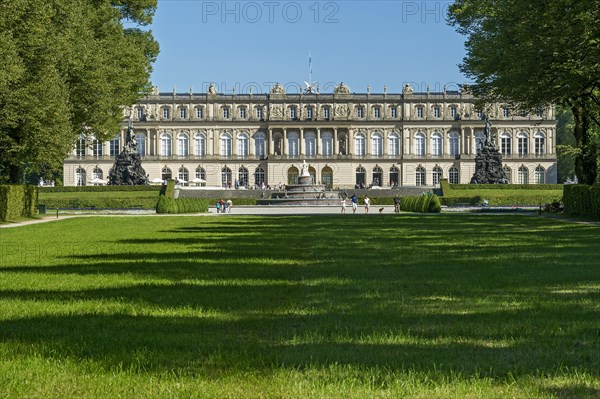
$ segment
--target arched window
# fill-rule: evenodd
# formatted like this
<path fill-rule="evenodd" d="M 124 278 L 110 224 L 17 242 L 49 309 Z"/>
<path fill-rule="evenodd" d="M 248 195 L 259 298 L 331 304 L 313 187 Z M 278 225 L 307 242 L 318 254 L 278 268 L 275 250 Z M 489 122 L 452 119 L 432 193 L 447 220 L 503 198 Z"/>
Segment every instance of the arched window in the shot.
<path fill-rule="evenodd" d="M 420 166 L 416 168 L 416 172 L 415 176 L 416 180 L 416 185 L 418 186 L 422 186 L 426 185 L 426 172 L 424 167 Z"/>
<path fill-rule="evenodd" d="M 425 135 L 421 132 L 420 132 L 415 135 L 415 154 L 418 156 L 424 156 L 425 154 L 426 144 L 426 140 Z"/>
<path fill-rule="evenodd" d="M 172 140 L 171 135 L 167 133 L 163 133 L 161 136 L 161 155 L 165 157 L 170 157 L 172 154 Z"/>
<path fill-rule="evenodd" d="M 383 139 L 381 133 L 377 132 L 375 132 L 372 136 L 372 155 L 377 157 L 381 157 L 383 154 Z"/>
<path fill-rule="evenodd" d="M 398 134 L 394 132 L 389 135 L 389 145 L 388 152 L 390 156 L 395 157 L 399 156 L 400 152 L 400 139 Z"/>
<path fill-rule="evenodd" d="M 399 186 L 399 178 L 400 174 L 399 173 L 399 169 L 395 166 L 390 169 L 389 174 L 389 183 L 390 187 L 395 187 Z"/>
<path fill-rule="evenodd" d="M 187 168 L 183 167 L 181 167 L 178 172 L 178 182 L 179 184 L 184 186 L 188 186 L 189 182 L 189 172 Z"/>
<path fill-rule="evenodd" d="M 298 184 L 299 171 L 298 170 L 296 167 L 293 166 L 288 169 L 288 184 Z"/>
<path fill-rule="evenodd" d="M 265 170 L 261 167 L 257 167 L 255 170 L 254 175 L 255 181 L 255 185 L 259 188 L 261 187 L 263 183 L 266 183 L 265 174 Z"/>
<path fill-rule="evenodd" d="M 443 173 L 442 169 L 438 166 L 436 166 L 433 168 L 432 175 L 432 181 L 434 185 L 436 185 L 440 184 L 440 181 L 443 177 Z"/>
<path fill-rule="evenodd" d="M 197 183 L 198 184 L 202 186 L 206 186 L 206 173 L 205 169 L 201 167 L 197 167 L 195 171 L 195 176 Z"/>
<path fill-rule="evenodd" d="M 205 157 L 206 155 L 206 137 L 203 133 L 199 133 L 195 135 L 194 140 L 194 153 L 196 157 Z"/>
<path fill-rule="evenodd" d="M 528 153 L 528 135 L 526 132 L 520 131 L 517 136 L 518 144 L 518 152 L 519 156 L 526 156 Z"/>
<path fill-rule="evenodd" d="M 221 158 L 230 158 L 232 154 L 232 139 L 230 134 L 228 133 L 223 133 L 220 138 L 221 145 L 220 148 L 220 152 Z"/>
<path fill-rule="evenodd" d="M 449 169 L 449 183 L 452 184 L 459 184 L 460 180 L 460 176 L 459 169 L 455 166 L 454 166 Z"/>
<path fill-rule="evenodd" d="M 255 155 L 260 159 L 264 159 L 266 155 L 265 144 L 266 141 L 265 134 L 261 132 L 258 132 L 254 137 Z"/>
<path fill-rule="evenodd" d="M 362 188 L 366 186 L 366 170 L 362 167 L 358 167 L 356 170 L 356 185 Z"/>
<path fill-rule="evenodd" d="M 503 132 L 500 137 L 501 141 L 501 152 L 503 156 L 510 156 L 512 153 L 512 139 L 511 135 L 507 132 Z"/>
<path fill-rule="evenodd" d="M 456 157 L 460 155 L 460 137 L 459 133 L 455 131 L 451 131 L 449 134 L 449 149 L 450 155 Z"/>
<path fill-rule="evenodd" d="M 75 177 L 76 185 L 79 186 L 86 186 L 86 171 L 82 167 L 78 167 L 76 170 Z"/>
<path fill-rule="evenodd" d="M 366 155 L 365 142 L 366 142 L 365 135 L 362 133 L 358 133 L 355 138 L 355 155 L 361 157 L 362 157 Z"/>
<path fill-rule="evenodd" d="M 310 166 L 309 165 L 308 171 L 311 178 L 311 180 L 312 184 L 316 184 L 316 171 L 314 167 Z"/>
<path fill-rule="evenodd" d="M 529 173 L 528 169 L 524 166 L 520 166 L 518 170 L 518 183 L 521 184 L 528 184 L 529 182 Z"/>
<path fill-rule="evenodd" d="M 288 156 L 291 158 L 297 158 L 299 155 L 299 134 L 296 132 L 292 132 L 288 134 Z"/>
<path fill-rule="evenodd" d="M 321 134 L 322 138 L 322 155 L 325 157 L 329 157 L 333 156 L 333 134 L 330 132 L 325 132 Z"/>
<path fill-rule="evenodd" d="M 180 133 L 178 136 L 178 152 L 177 152 L 179 157 L 187 157 L 189 154 L 189 137 L 187 133 Z"/>
<path fill-rule="evenodd" d="M 479 130 L 475 132 L 475 149 L 478 150 L 482 149 L 484 147 L 485 139 L 485 135 L 483 131 Z"/>
<path fill-rule="evenodd" d="M 245 167 L 240 167 L 238 171 L 238 185 L 242 187 L 247 187 L 249 182 L 249 172 L 247 168 Z"/>
<path fill-rule="evenodd" d="M 541 156 L 545 154 L 546 153 L 545 148 L 545 134 L 541 131 L 539 131 L 534 134 L 535 148 L 535 155 L 537 156 Z"/>
<path fill-rule="evenodd" d="M 383 172 L 381 168 L 377 166 L 373 169 L 372 174 L 372 186 L 381 186 L 383 182 Z"/>
<path fill-rule="evenodd" d="M 545 184 L 546 171 L 541 165 L 535 168 L 535 183 L 538 184 Z"/>
<path fill-rule="evenodd" d="M 307 132 L 304 134 L 305 142 L 305 153 L 307 157 L 315 157 L 316 153 L 316 137 L 315 133 L 311 132 Z"/>
<path fill-rule="evenodd" d="M 328 166 L 327 166 L 322 169 L 321 175 L 322 179 L 322 184 L 324 184 L 325 185 L 327 189 L 331 189 L 333 185 L 333 170 Z"/>
<path fill-rule="evenodd" d="M 137 145 L 138 154 L 141 156 L 145 156 L 146 154 L 146 137 L 144 133 L 137 133 L 135 136 L 136 145 Z"/>
<path fill-rule="evenodd" d="M 436 157 L 441 157 L 443 153 L 443 137 L 441 133 L 437 132 L 435 132 L 432 136 L 432 155 Z"/>
<path fill-rule="evenodd" d="M 508 183 L 511 183 L 512 181 L 512 171 L 510 167 L 506 166 L 504 166 L 503 169 L 504 172 L 508 181 Z"/>
<path fill-rule="evenodd" d="M 230 188 L 233 184 L 232 179 L 232 173 L 231 169 L 227 167 L 223 167 L 221 171 L 221 181 L 222 187 L 226 188 Z"/>
<path fill-rule="evenodd" d="M 237 146 L 237 153 L 238 157 L 243 158 L 247 158 L 249 154 L 249 139 L 247 134 L 245 133 L 240 133 L 238 136 L 237 141 L 238 139 Z"/>
<path fill-rule="evenodd" d="M 161 178 L 164 180 L 162 181 L 172 179 L 172 173 L 171 169 L 166 166 L 161 170 Z"/>
<path fill-rule="evenodd" d="M 92 175 L 92 179 L 103 179 L 103 173 L 102 169 L 97 166 L 93 169 Z"/>

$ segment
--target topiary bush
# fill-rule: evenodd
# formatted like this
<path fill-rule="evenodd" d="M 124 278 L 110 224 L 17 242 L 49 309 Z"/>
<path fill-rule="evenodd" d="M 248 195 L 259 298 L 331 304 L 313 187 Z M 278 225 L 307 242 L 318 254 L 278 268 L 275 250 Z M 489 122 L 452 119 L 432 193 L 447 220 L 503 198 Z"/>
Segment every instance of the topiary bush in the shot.
<path fill-rule="evenodd" d="M 165 195 L 161 195 L 156 205 L 156 212 L 159 214 L 175 214 L 198 213 L 208 212 L 208 203 L 205 199 L 191 198 L 174 199 Z"/>
<path fill-rule="evenodd" d="M 401 211 L 413 212 L 422 213 L 437 213 L 441 212 L 441 206 L 440 201 L 437 195 L 433 194 L 428 194 L 430 195 L 426 195 L 415 197 L 405 197 L 401 198 L 400 205 Z"/>
<path fill-rule="evenodd" d="M 36 186 L 28 185 L 2 185 L 0 188 L 0 221 L 12 221 L 24 217 L 32 217 L 37 211 L 37 200 L 38 192 Z"/>

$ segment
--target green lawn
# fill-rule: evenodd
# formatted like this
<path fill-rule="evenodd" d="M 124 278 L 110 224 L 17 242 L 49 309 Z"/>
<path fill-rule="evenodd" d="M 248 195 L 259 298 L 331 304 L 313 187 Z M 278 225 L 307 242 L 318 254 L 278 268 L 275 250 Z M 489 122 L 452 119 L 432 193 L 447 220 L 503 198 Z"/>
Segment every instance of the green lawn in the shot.
<path fill-rule="evenodd" d="M 597 398 L 600 394 L 600 228 L 534 216 L 441 214 L 437 215 L 366 215 L 275 217 L 88 217 L 0 230 L 0 397 L 55 398 L 171 398 L 175 397 L 246 398 Z"/>

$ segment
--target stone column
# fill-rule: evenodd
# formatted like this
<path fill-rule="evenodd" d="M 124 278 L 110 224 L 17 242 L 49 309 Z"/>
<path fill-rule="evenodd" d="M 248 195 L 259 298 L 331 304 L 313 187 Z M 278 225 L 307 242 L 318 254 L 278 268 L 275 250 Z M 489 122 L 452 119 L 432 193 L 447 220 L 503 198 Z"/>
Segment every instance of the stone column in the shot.
<path fill-rule="evenodd" d="M 281 152 L 281 156 L 284 157 L 287 155 L 287 128 L 283 128 L 282 131 L 282 139 Z"/>
<path fill-rule="evenodd" d="M 269 128 L 267 131 L 267 154 L 270 155 L 274 155 L 274 148 L 273 133 L 273 129 Z"/>
<path fill-rule="evenodd" d="M 322 132 L 321 128 L 317 128 L 316 130 L 315 149 L 315 153 L 317 157 L 323 156 L 322 155 L 322 144 L 321 146 L 322 140 Z"/>
<path fill-rule="evenodd" d="M 337 156 L 339 152 L 338 133 L 338 128 L 334 128 L 333 131 L 333 141 L 332 154 L 333 156 Z"/>
<path fill-rule="evenodd" d="M 305 152 L 306 150 L 305 145 L 304 128 L 300 128 L 299 131 L 299 155 L 301 158 L 305 156 L 306 155 Z"/>
<path fill-rule="evenodd" d="M 348 131 L 348 141 L 347 146 L 348 154 L 352 156 L 355 156 L 354 134 L 354 130 L 353 128 L 349 128 Z"/>

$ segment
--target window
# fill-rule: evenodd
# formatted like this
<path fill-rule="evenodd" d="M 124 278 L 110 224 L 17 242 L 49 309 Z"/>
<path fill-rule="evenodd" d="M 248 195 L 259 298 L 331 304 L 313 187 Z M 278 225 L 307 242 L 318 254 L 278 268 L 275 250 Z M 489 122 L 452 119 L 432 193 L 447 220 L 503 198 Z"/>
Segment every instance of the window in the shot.
<path fill-rule="evenodd" d="M 115 157 L 119 154 L 120 148 L 120 138 L 117 134 L 109 143 L 109 149 L 110 157 Z M 139 141 L 138 143 L 138 152 L 139 150 Z"/>
<path fill-rule="evenodd" d="M 255 109 L 256 113 L 256 117 L 259 119 L 263 119 L 263 107 L 261 106 L 257 106 Z"/>
<path fill-rule="evenodd" d="M 432 136 L 432 155 L 433 155 L 437 157 L 441 157 L 443 153 L 443 138 L 441 133 L 437 132 L 435 132 Z"/>
<path fill-rule="evenodd" d="M 512 152 L 512 139 L 509 133 L 508 132 L 504 132 L 501 136 L 501 152 L 503 156 L 509 156 Z"/>
<path fill-rule="evenodd" d="M 546 151 L 545 150 L 545 134 L 540 131 L 535 133 L 534 137 L 535 145 L 535 155 L 540 156 L 544 155 Z"/>
<path fill-rule="evenodd" d="M 544 111 L 543 108 L 537 108 L 535 112 L 536 116 L 540 118 L 544 117 L 543 116 Z"/>
<path fill-rule="evenodd" d="M 426 140 L 425 135 L 421 132 L 420 132 L 416 134 L 415 139 L 415 154 L 419 156 L 424 156 L 426 151 Z"/>
<path fill-rule="evenodd" d="M 454 131 L 451 131 L 449 135 L 449 147 L 450 155 L 456 157 L 460 155 L 460 136 L 458 132 Z"/>
<path fill-rule="evenodd" d="M 390 156 L 395 157 L 399 156 L 400 152 L 400 142 L 399 135 L 395 132 L 390 134 L 389 139 L 389 145 L 388 152 Z"/>
<path fill-rule="evenodd" d="M 221 143 L 220 154 L 222 158 L 227 158 L 231 157 L 232 153 L 232 139 L 230 134 L 229 133 L 226 133 L 222 134 L 220 139 Z"/>
<path fill-rule="evenodd" d="M 436 118 L 441 118 L 441 108 L 439 106 L 435 106 L 433 109 L 433 116 Z"/>
<path fill-rule="evenodd" d="M 227 167 L 223 167 L 221 173 L 221 181 L 222 187 L 227 188 L 231 187 L 232 185 L 232 170 Z"/>
<path fill-rule="evenodd" d="M 315 133 L 311 132 L 307 132 L 304 136 L 305 136 L 305 152 L 306 156 L 310 157 L 314 157 L 316 154 L 316 137 Z"/>
<path fill-rule="evenodd" d="M 289 109 L 289 115 L 290 119 L 294 120 L 297 119 L 297 108 L 295 106 L 291 106 Z"/>
<path fill-rule="evenodd" d="M 223 107 L 222 109 L 222 113 L 223 119 L 229 119 L 230 117 L 230 108 L 228 107 Z"/>
<path fill-rule="evenodd" d="M 443 174 L 442 169 L 438 166 L 437 166 L 433 168 L 432 179 L 432 181 L 434 185 L 438 185 L 443 176 Z"/>
<path fill-rule="evenodd" d="M 86 153 L 86 141 L 84 137 L 82 136 L 81 135 L 76 144 L 76 156 L 79 158 L 85 157 Z"/>
<path fill-rule="evenodd" d="M 475 146 L 476 150 L 478 150 L 483 149 L 485 141 L 485 136 L 483 132 L 484 131 L 478 130 L 475 133 Z"/>
<path fill-rule="evenodd" d="M 103 145 L 102 141 L 95 139 L 92 142 L 92 155 L 95 157 L 102 157 L 103 153 Z"/>
<path fill-rule="evenodd" d="M 364 134 L 359 132 L 355 138 L 355 155 L 358 156 L 364 156 L 366 155 L 366 151 L 365 144 L 366 140 Z"/>
<path fill-rule="evenodd" d="M 238 171 L 238 185 L 242 187 L 246 187 L 248 186 L 249 176 L 249 172 L 247 168 L 245 167 L 240 167 Z"/>
<path fill-rule="evenodd" d="M 518 183 L 521 184 L 528 184 L 529 182 L 528 174 L 528 170 L 525 166 L 521 166 L 518 170 Z"/>
<path fill-rule="evenodd" d="M 296 167 L 290 167 L 288 170 L 288 184 L 298 184 L 299 171 L 298 170 Z"/>
<path fill-rule="evenodd" d="M 449 169 L 449 183 L 452 184 L 459 184 L 459 169 L 456 167 L 454 166 Z"/>
<path fill-rule="evenodd" d="M 458 108 L 455 106 L 451 106 L 450 108 L 450 112 L 451 118 L 456 120 L 458 117 Z"/>
<path fill-rule="evenodd" d="M 356 185 L 362 188 L 365 186 L 366 180 L 366 170 L 362 167 L 358 167 L 356 170 Z"/>
<path fill-rule="evenodd" d="M 328 120 L 330 117 L 330 108 L 329 106 L 325 106 L 321 109 L 323 110 L 323 115 L 324 119 Z"/>
<path fill-rule="evenodd" d="M 357 106 L 356 109 L 356 117 L 359 118 L 364 118 L 364 107 L 362 106 Z"/>
<path fill-rule="evenodd" d="M 264 182 L 265 184 L 265 171 L 261 167 L 257 167 L 255 170 L 254 176 L 255 178 L 255 184 L 257 187 L 261 187 Z"/>
<path fill-rule="evenodd" d="M 264 159 L 266 154 L 265 149 L 265 136 L 263 132 L 256 134 L 254 139 L 255 151 L 255 155 L 260 159 Z"/>
<path fill-rule="evenodd" d="M 203 109 L 202 107 L 198 107 L 194 110 L 196 111 L 196 118 L 198 119 L 202 119 L 203 117 Z"/>
<path fill-rule="evenodd" d="M 482 119 L 483 115 L 483 112 L 481 110 L 477 110 L 476 113 L 478 119 Z"/>
<path fill-rule="evenodd" d="M 141 133 L 139 133 L 135 135 L 135 139 L 138 153 L 142 157 L 146 155 L 146 145 L 145 134 Z"/>
<path fill-rule="evenodd" d="M 182 119 L 186 119 L 187 117 L 187 108 L 183 107 L 180 107 L 179 110 L 179 117 Z"/>
<path fill-rule="evenodd" d="M 238 157 L 243 158 L 244 158 L 248 157 L 249 153 L 249 142 L 248 135 L 244 133 L 242 133 L 238 135 L 237 149 L 237 153 Z"/>
<path fill-rule="evenodd" d="M 86 171 L 82 167 L 78 167 L 76 170 L 75 177 L 77 187 L 78 186 L 85 186 L 86 184 Z"/>
<path fill-rule="evenodd" d="M 206 138 L 204 134 L 200 133 L 195 136 L 194 141 L 194 154 L 198 157 L 205 157 L 206 155 Z"/>
<path fill-rule="evenodd" d="M 244 107 L 240 107 L 239 110 L 239 118 L 242 119 L 246 119 L 246 108 Z"/>
<path fill-rule="evenodd" d="M 538 166 L 535 170 L 535 183 L 538 184 L 545 184 L 545 170 L 542 166 Z"/>
<path fill-rule="evenodd" d="M 322 155 L 326 157 L 330 157 L 333 156 L 333 134 L 330 132 L 325 132 L 321 134 L 322 138 Z"/>
<path fill-rule="evenodd" d="M 307 119 L 312 120 L 313 118 L 313 108 L 312 106 L 308 106 L 306 110 Z"/>
<path fill-rule="evenodd" d="M 382 185 L 382 181 L 383 173 L 382 169 L 379 167 L 375 167 L 372 172 L 372 186 L 376 186 L 378 187 Z"/>
<path fill-rule="evenodd" d="M 169 119 L 170 117 L 170 109 L 167 107 L 163 107 L 162 110 L 162 115 L 163 119 Z"/>
<path fill-rule="evenodd" d="M 382 135 L 377 132 L 372 135 L 372 155 L 379 157 L 383 156 L 383 142 Z"/>
<path fill-rule="evenodd" d="M 391 107 L 390 110 L 390 114 L 391 118 L 397 118 L 397 107 Z"/>
<path fill-rule="evenodd" d="M 377 119 L 381 118 L 381 108 L 378 106 L 377 106 L 373 108 L 373 112 L 374 118 L 378 118 Z"/>
<path fill-rule="evenodd" d="M 292 132 L 288 134 L 288 156 L 292 158 L 297 158 L 299 155 L 299 134 L 295 132 Z"/>
<path fill-rule="evenodd" d="M 185 167 L 181 167 L 179 170 L 178 177 L 178 182 L 179 184 L 184 186 L 188 186 L 189 182 L 189 171 Z"/>
<path fill-rule="evenodd" d="M 505 119 L 506 118 L 510 117 L 510 109 L 508 107 L 504 106 L 503 108 L 502 106 L 502 115 Z"/>
<path fill-rule="evenodd" d="M 504 165 L 503 170 L 508 181 L 508 183 L 511 183 L 512 179 L 512 171 L 510 167 Z"/>
<path fill-rule="evenodd" d="M 138 120 L 143 121 L 145 119 L 144 116 L 144 108 L 142 107 L 137 107 L 136 110 L 136 115 Z"/>
<path fill-rule="evenodd" d="M 526 156 L 528 153 L 528 137 L 527 133 L 523 132 L 519 132 L 517 136 L 518 144 L 518 152 L 519 156 Z"/>
<path fill-rule="evenodd" d="M 416 109 L 416 117 L 419 118 L 423 118 L 424 116 L 424 107 L 422 106 L 417 106 Z"/>
<path fill-rule="evenodd" d="M 92 179 L 102 179 L 103 177 L 103 173 L 102 169 L 97 166 L 93 169 L 92 175 Z"/>
<path fill-rule="evenodd" d="M 161 173 L 161 177 L 163 181 L 166 180 L 168 180 L 172 178 L 172 173 L 171 169 L 165 166 L 162 170 Z"/>
<path fill-rule="evenodd" d="M 415 176 L 416 180 L 416 185 L 418 186 L 422 186 L 426 185 L 426 173 L 425 169 L 421 166 L 420 166 L 418 167 L 417 167 Z"/>
<path fill-rule="evenodd" d="M 389 176 L 389 183 L 390 187 L 397 187 L 399 184 L 399 169 L 395 166 L 390 169 Z"/>
<path fill-rule="evenodd" d="M 164 156 L 168 157 L 172 155 L 172 139 L 170 134 L 164 133 L 161 136 L 161 155 Z"/>
<path fill-rule="evenodd" d="M 519 116 L 522 117 L 527 117 L 528 114 L 527 111 L 528 110 L 522 109 L 520 110 L 519 111 Z"/>
<path fill-rule="evenodd" d="M 177 153 L 179 157 L 187 157 L 189 154 L 189 137 L 186 133 L 182 133 L 178 135 L 178 148 Z"/>
<path fill-rule="evenodd" d="M 204 168 L 200 167 L 197 167 L 195 171 L 195 178 L 200 181 L 198 182 L 202 185 L 200 186 L 205 186 L 206 184 L 206 172 Z"/>

